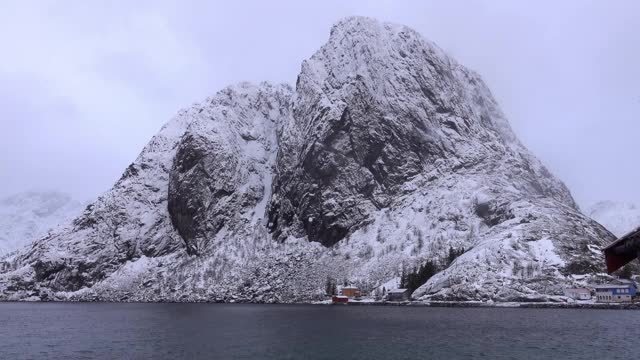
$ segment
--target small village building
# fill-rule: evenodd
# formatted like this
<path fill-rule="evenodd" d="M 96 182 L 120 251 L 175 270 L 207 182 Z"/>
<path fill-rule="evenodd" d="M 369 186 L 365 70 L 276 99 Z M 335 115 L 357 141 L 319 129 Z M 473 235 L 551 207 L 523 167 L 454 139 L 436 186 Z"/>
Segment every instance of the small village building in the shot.
<path fill-rule="evenodd" d="M 341 289 L 341 295 L 345 296 L 349 298 L 354 298 L 359 297 L 361 296 L 360 291 L 357 287 L 351 286 L 346 286 Z"/>
<path fill-rule="evenodd" d="M 395 290 L 390 290 L 387 292 L 386 299 L 388 301 L 400 302 L 405 301 L 409 301 L 411 293 L 409 289 L 393 289 Z"/>
<path fill-rule="evenodd" d="M 564 290 L 564 294 L 565 296 L 575 300 L 589 300 L 592 298 L 591 291 L 590 289 L 584 288 L 569 288 Z"/>
<path fill-rule="evenodd" d="M 335 304 L 347 304 L 349 300 L 350 299 L 346 296 L 340 295 L 334 295 L 332 298 L 332 303 Z"/>
<path fill-rule="evenodd" d="M 622 284 L 613 284 L 599 285 L 595 286 L 596 294 L 596 298 L 597 302 L 607 303 L 618 302 L 629 302 L 633 301 L 636 296 L 637 292 L 637 288 L 634 282 L 626 282 Z"/>

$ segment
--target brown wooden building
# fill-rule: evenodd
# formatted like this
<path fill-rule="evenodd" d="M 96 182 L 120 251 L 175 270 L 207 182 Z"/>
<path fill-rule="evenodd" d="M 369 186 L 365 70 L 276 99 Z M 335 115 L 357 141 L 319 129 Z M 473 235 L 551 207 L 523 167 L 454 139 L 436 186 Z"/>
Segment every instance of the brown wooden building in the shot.
<path fill-rule="evenodd" d="M 361 296 L 360 290 L 356 287 L 352 286 L 346 286 L 348 287 L 343 287 L 341 290 L 341 295 L 346 296 L 350 298 L 356 298 Z"/>

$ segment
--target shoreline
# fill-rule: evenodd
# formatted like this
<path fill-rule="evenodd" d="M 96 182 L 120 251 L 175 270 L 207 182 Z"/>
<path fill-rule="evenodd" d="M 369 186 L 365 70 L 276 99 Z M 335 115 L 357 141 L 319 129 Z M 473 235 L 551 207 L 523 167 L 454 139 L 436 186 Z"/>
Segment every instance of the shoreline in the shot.
<path fill-rule="evenodd" d="M 495 302 L 491 303 L 481 302 L 440 301 L 425 302 L 419 301 L 397 302 L 360 302 L 354 301 L 343 305 L 368 306 L 396 306 L 419 307 L 438 307 L 461 308 L 529 308 L 552 309 L 579 309 L 614 310 L 640 310 L 640 303 L 571 303 L 549 302 Z"/>
<path fill-rule="evenodd" d="M 583 309 L 606 310 L 640 310 L 640 302 L 630 303 L 577 303 L 555 302 L 494 302 L 464 301 L 416 301 L 394 302 L 370 301 L 354 301 L 344 304 L 334 304 L 328 301 L 314 302 L 280 303 L 238 302 L 202 301 L 148 301 L 73 301 L 32 301 L 0 300 L 0 304 L 5 303 L 18 303 L 23 304 L 27 303 L 38 304 L 52 303 L 67 304 L 81 303 L 84 304 L 92 303 L 117 304 L 223 304 L 256 305 L 304 305 L 325 306 L 329 305 L 334 306 L 389 306 L 400 307 L 451 308 L 506 308 L 515 309 L 519 308 L 528 309 L 536 308 L 539 309 Z"/>

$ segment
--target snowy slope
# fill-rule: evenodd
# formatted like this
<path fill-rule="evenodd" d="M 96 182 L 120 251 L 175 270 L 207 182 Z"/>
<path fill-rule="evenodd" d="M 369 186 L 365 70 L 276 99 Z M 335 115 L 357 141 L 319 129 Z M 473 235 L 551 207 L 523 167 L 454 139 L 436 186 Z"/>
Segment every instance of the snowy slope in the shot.
<path fill-rule="evenodd" d="M 499 300 L 542 299 L 602 271 L 601 247 L 613 236 L 579 211 L 568 189 L 519 142 L 483 80 L 410 28 L 355 16 L 336 23 L 326 44 L 303 64 L 296 86 L 242 83 L 222 90 L 212 97 L 181 112 L 156 135 L 111 190 L 101 197 L 73 222 L 4 260 L 0 280 L 0 299 L 32 298 L 126 300 L 293 302 L 322 299 L 326 278 L 357 284 L 365 293 L 398 278 L 403 268 L 409 270 L 428 261 L 442 263 L 442 270 L 413 295 L 424 299 Z M 452 247 L 466 252 L 449 264 L 441 261 Z"/>
<path fill-rule="evenodd" d="M 610 201 L 603 201 L 595 204 L 587 210 L 587 214 L 617 236 L 620 237 L 637 228 L 640 227 L 640 207 L 633 204 Z"/>
<path fill-rule="evenodd" d="M 71 220 L 81 212 L 82 204 L 72 199 L 69 195 L 55 192 L 28 192 L 13 195 L 0 200 L 0 255 L 6 254 L 26 245 L 46 234 L 46 232 L 60 224 Z"/>

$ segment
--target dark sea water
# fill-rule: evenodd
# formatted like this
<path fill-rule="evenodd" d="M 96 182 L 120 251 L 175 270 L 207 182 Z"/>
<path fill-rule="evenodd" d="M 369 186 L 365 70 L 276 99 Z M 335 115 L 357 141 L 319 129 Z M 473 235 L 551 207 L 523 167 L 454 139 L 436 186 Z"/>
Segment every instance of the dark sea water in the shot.
<path fill-rule="evenodd" d="M 95 303 L 77 304 L 55 303 L 0 303 L 0 358 L 5 359 L 477 359 L 635 359 L 640 347 L 640 311 L 607 310 L 456 308 L 353 306 L 174 304 L 105 304 Z"/>

